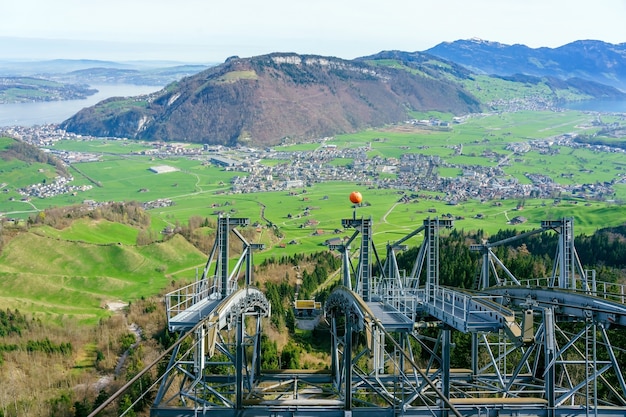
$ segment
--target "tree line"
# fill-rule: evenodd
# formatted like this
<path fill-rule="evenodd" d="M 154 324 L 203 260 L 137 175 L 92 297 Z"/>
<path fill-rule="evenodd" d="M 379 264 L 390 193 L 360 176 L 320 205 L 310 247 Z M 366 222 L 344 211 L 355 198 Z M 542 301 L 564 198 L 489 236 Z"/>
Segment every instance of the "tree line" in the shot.
<path fill-rule="evenodd" d="M 65 177 L 71 177 L 66 167 L 60 159 L 49 153 L 44 152 L 36 146 L 20 140 L 16 140 L 4 150 L 0 152 L 2 158 L 6 160 L 17 159 L 29 163 L 36 162 L 50 165 L 54 167 L 58 175 Z"/>
<path fill-rule="evenodd" d="M 581 234 L 575 237 L 575 248 L 584 269 L 596 269 L 601 281 L 616 282 L 626 279 L 626 225 L 599 230 L 590 236 Z M 544 232 L 492 248 L 495 255 L 505 264 L 512 274 L 520 279 L 546 277 L 551 274 L 558 244 L 558 233 Z M 439 269 L 440 281 L 442 285 L 466 289 L 473 289 L 481 262 L 481 253 L 470 251 L 470 244 L 482 242 L 485 237 L 484 231 L 466 231 L 454 229 L 449 234 L 440 237 L 440 258 Z M 418 255 L 419 247 L 414 247 L 397 255 L 398 268 L 410 271 Z M 523 233 L 515 230 L 502 230 L 487 239 L 491 244 Z M 421 277 L 422 284 L 425 278 Z"/>

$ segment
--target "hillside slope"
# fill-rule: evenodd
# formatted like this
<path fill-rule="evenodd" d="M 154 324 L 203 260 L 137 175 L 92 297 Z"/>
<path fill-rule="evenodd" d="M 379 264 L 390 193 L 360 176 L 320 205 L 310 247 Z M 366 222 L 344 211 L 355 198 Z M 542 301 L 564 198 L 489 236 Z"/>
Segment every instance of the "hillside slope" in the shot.
<path fill-rule="evenodd" d="M 287 138 L 304 139 L 334 135 L 407 120 L 411 111 L 437 110 L 459 114 L 479 111 L 481 106 L 478 100 L 456 83 L 419 72 L 390 66 L 373 65 L 363 61 L 352 61 L 320 56 L 275 53 L 246 59 L 231 58 L 221 65 L 183 79 L 150 96 L 128 99 L 114 98 L 85 109 L 63 123 L 62 127 L 71 132 L 96 136 L 108 136 L 232 145 L 243 143 L 262 145 L 276 144 Z"/>
<path fill-rule="evenodd" d="M 452 61 L 478 73 L 501 75 L 523 74 L 543 77 L 548 76 L 564 79 L 576 78 L 588 80 L 614 87 L 626 92 L 626 43 L 616 45 L 594 40 L 580 40 L 555 48 L 532 48 L 521 44 L 509 45 L 477 39 L 470 39 L 441 43 L 425 51 L 440 58 Z"/>
<path fill-rule="evenodd" d="M 172 275 L 184 270 L 190 280 L 193 276 L 193 267 L 201 266 L 206 259 L 204 255 L 178 234 L 166 242 L 159 242 L 144 246 L 117 244 L 98 244 L 47 237 L 30 232 L 17 234 L 0 252 L 0 300 L 6 308 L 19 308 L 21 312 L 45 314 L 49 319 L 64 314 L 83 322 L 94 322 L 110 313 L 101 308 L 110 301 L 122 300 L 127 301 L 161 292 L 172 281 Z"/>

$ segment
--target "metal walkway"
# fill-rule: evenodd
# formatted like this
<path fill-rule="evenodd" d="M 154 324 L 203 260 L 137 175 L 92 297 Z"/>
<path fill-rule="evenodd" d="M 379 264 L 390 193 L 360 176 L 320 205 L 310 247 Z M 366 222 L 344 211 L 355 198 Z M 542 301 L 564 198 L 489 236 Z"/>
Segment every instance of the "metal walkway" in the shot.
<path fill-rule="evenodd" d="M 330 247 L 342 254 L 342 284 L 329 295 L 324 308 L 331 335 L 330 367 L 322 371 L 296 370 L 267 371 L 260 368 L 262 319 L 270 314 L 270 306 L 262 292 L 252 286 L 252 251 L 261 247 L 247 242 L 235 228 L 247 225 L 247 219 L 219 218 L 218 237 L 202 275 L 197 282 L 166 295 L 169 328 L 182 336 L 172 349 L 151 410 L 151 416 L 377 416 L 482 416 L 553 417 L 626 416 L 626 384 L 617 359 L 621 354 L 611 341 L 611 330 L 626 327 L 625 289 L 596 281 L 595 272 L 583 270 L 574 247 L 572 218 L 543 222 L 538 229 L 502 241 L 472 245 L 471 249 L 482 253 L 482 265 L 476 280 L 475 292 L 440 286 L 439 230 L 454 227 L 449 219 L 426 219 L 417 229 L 390 245 L 383 263 L 372 240 L 372 220 L 354 218 L 342 220 L 343 227 L 355 231 L 344 244 Z M 552 277 L 523 279 L 514 276 L 491 249 L 539 233 L 558 233 L 559 239 Z M 405 249 L 412 238 L 420 239 L 419 251 L 409 275 L 400 274 L 395 253 Z M 230 270 L 228 248 L 231 233 L 243 243 L 242 256 Z M 455 331 L 470 335 L 470 351 L 462 352 L 455 348 Z M 451 368 L 452 355 L 466 354 L 468 365 L 461 369 Z M 352 264 L 351 245 L 358 247 L 356 266 Z M 380 275 L 371 273 L 375 264 Z M 215 273 L 208 270 L 215 263 Z M 239 290 L 237 281 L 245 283 Z"/>

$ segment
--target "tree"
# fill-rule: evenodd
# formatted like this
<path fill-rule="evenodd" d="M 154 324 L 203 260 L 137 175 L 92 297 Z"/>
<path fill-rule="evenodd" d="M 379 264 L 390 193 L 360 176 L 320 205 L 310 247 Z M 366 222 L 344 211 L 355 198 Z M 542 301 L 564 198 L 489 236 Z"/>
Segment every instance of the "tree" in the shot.
<path fill-rule="evenodd" d="M 288 330 L 290 334 L 295 334 L 296 323 L 296 319 L 292 308 L 291 307 L 286 310 L 286 317 L 285 322 Z"/>
<path fill-rule="evenodd" d="M 124 413 L 125 416 L 133 417 L 137 417 L 135 412 L 132 408 L 132 400 L 129 395 L 125 395 L 122 399 L 119 404 L 118 410 L 118 414 L 120 415 Z"/>
<path fill-rule="evenodd" d="M 81 401 L 83 402 L 76 401 L 74 404 L 74 417 L 87 417 L 91 411 L 90 407 L 86 401 Z"/>
<path fill-rule="evenodd" d="M 280 364 L 278 352 L 277 344 L 275 340 L 270 340 L 266 334 L 262 334 L 261 339 L 261 369 L 280 369 Z"/>
<path fill-rule="evenodd" d="M 283 348 L 281 356 L 281 369 L 300 369 L 300 357 L 301 349 L 291 341 Z"/>

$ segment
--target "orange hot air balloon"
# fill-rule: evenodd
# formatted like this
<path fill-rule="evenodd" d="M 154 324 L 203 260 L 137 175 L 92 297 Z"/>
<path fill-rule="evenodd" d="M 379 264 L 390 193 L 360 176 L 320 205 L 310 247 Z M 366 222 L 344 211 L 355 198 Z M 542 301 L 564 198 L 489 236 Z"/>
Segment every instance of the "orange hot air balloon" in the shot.
<path fill-rule="evenodd" d="M 361 193 L 357 191 L 353 191 L 349 196 L 350 201 L 355 204 L 360 204 L 362 201 L 362 197 Z"/>

